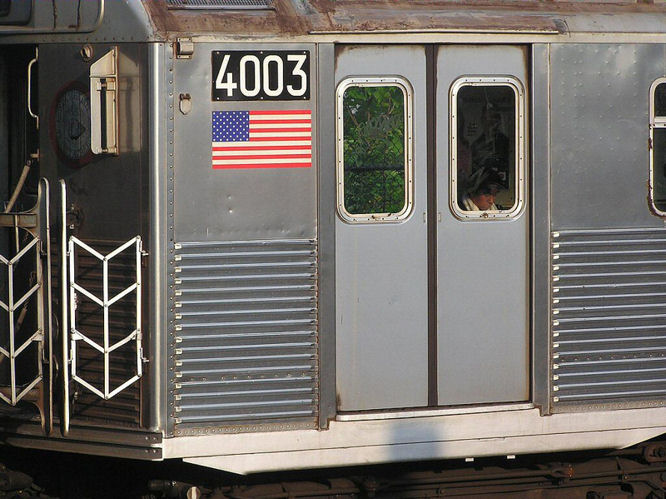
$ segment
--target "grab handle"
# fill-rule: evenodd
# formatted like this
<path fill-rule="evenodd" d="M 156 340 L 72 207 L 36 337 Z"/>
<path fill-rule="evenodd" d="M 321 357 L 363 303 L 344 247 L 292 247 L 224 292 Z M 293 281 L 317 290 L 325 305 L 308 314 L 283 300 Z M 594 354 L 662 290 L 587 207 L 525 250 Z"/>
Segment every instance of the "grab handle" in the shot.
<path fill-rule="evenodd" d="M 68 306 L 67 251 L 67 195 L 65 182 L 62 178 L 60 181 L 61 191 L 61 230 L 60 241 L 61 245 L 60 249 L 61 271 L 60 283 L 61 293 L 61 328 L 62 362 L 63 396 L 61 418 L 61 432 L 63 436 L 68 436 L 70 424 L 69 399 L 69 374 L 68 335 L 69 324 L 68 311 Z"/>
<path fill-rule="evenodd" d="M 29 63 L 27 69 L 27 106 L 29 115 L 36 120 L 36 128 L 39 129 L 39 116 L 34 113 L 32 109 L 31 89 L 32 73 L 32 68 L 34 64 L 38 61 L 38 48 L 35 48 L 35 56 Z"/>

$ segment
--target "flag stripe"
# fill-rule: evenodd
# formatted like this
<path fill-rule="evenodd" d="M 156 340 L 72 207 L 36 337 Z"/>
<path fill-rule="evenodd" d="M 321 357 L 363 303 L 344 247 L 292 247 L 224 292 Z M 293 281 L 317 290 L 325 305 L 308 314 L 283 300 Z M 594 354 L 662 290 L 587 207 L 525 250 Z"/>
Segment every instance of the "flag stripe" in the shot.
<path fill-rule="evenodd" d="M 285 115 L 304 114 L 311 115 L 311 110 L 255 110 L 253 111 L 249 111 L 250 116 L 255 116 L 276 115 Z"/>
<path fill-rule="evenodd" d="M 261 164 L 250 163 L 246 164 L 224 165 L 213 164 L 212 169 L 257 169 L 280 168 L 307 168 L 311 167 L 311 163 L 294 164 L 296 163 L 288 164 L 271 164 L 267 165 Z"/>
<path fill-rule="evenodd" d="M 311 159 L 311 154 L 252 154 L 250 155 L 235 155 L 213 156 L 213 160 L 223 159 L 226 160 L 249 159 L 293 159 L 304 158 Z"/>
<path fill-rule="evenodd" d="M 282 131 L 311 131 L 311 128 L 309 124 L 305 125 L 286 123 L 281 124 L 250 124 L 249 131 L 258 131 L 265 132 L 269 131 L 278 133 Z"/>
<path fill-rule="evenodd" d="M 291 136 L 281 137 L 271 136 L 273 137 L 254 136 L 249 139 L 252 141 L 258 141 L 279 142 L 284 142 L 305 143 L 309 144 L 310 143 L 309 139 L 306 143 L 304 140 L 297 140 L 301 135 L 289 135 Z M 307 134 L 308 140 L 311 135 Z"/>
<path fill-rule="evenodd" d="M 307 138 L 309 139 L 311 135 L 310 132 L 286 132 L 282 133 L 279 137 L 272 133 L 265 134 L 260 132 L 254 132 L 254 131 L 250 133 L 249 141 L 259 140 L 266 138 L 270 140 L 292 140 L 300 138 Z"/>
<path fill-rule="evenodd" d="M 311 121 L 311 116 L 306 114 L 286 116 L 278 114 L 270 114 L 272 115 L 258 116 L 249 116 L 248 118 L 251 122 L 256 123 L 260 123 L 274 121 L 279 121 L 294 122 L 302 120 Z"/>
<path fill-rule="evenodd" d="M 275 127 L 265 128 L 258 126 L 254 126 L 250 125 L 250 134 L 255 133 L 272 133 L 270 134 L 278 133 L 282 135 L 289 132 L 300 132 L 308 134 L 312 133 L 310 127 Z"/>
<path fill-rule="evenodd" d="M 260 146 L 214 146 L 213 149 L 214 152 L 225 151 L 274 151 L 275 147 L 268 145 L 264 145 Z M 296 150 L 311 151 L 311 145 L 307 144 L 302 145 L 281 145 L 280 150 Z"/>
<path fill-rule="evenodd" d="M 298 159 L 294 158 L 271 159 L 257 158 L 252 158 L 252 163 L 261 164 L 269 164 L 276 163 L 274 164 L 295 163 L 310 163 L 310 158 L 302 158 Z M 226 158 L 219 160 L 214 158 L 212 163 L 219 164 L 239 164 L 248 163 L 248 159 L 234 159 Z"/>
<path fill-rule="evenodd" d="M 311 119 L 249 119 L 250 126 L 272 125 L 287 124 L 306 124 L 311 125 Z"/>
<path fill-rule="evenodd" d="M 310 139 L 291 139 L 287 138 L 282 140 L 262 139 L 256 138 L 251 142 L 217 142 L 213 143 L 213 147 L 244 147 L 250 149 L 257 147 L 271 147 L 281 149 L 287 146 L 311 147 Z"/>

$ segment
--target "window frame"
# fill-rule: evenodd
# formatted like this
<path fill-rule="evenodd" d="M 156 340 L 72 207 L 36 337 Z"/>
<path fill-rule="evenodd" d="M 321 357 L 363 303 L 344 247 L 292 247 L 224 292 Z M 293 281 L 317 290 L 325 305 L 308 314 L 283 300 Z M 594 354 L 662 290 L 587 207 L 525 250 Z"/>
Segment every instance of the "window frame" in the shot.
<path fill-rule="evenodd" d="M 527 149 L 526 122 L 526 95 L 525 88 L 520 80 L 515 76 L 461 76 L 452 83 L 449 94 L 449 194 L 449 203 L 452 214 L 461 221 L 499 220 L 512 220 L 520 217 L 525 208 L 526 202 L 525 196 L 526 190 L 526 153 Z M 515 121 L 514 142 L 515 202 L 513 207 L 508 210 L 486 211 L 466 211 L 461 209 L 458 203 L 458 166 L 457 162 L 458 116 L 457 96 L 459 91 L 466 86 L 499 86 L 512 88 L 515 96 Z"/>
<path fill-rule="evenodd" d="M 400 76 L 376 76 L 371 77 L 348 77 L 341 80 L 336 91 L 336 158 L 337 210 L 339 217 L 345 222 L 354 224 L 361 223 L 388 223 L 405 221 L 412 214 L 414 205 L 413 166 L 413 90 L 408 80 Z M 345 91 L 351 87 L 384 87 L 387 86 L 397 87 L 403 92 L 404 150 L 405 202 L 403 209 L 396 213 L 375 213 L 353 214 L 348 212 L 345 206 L 344 173 L 344 132 L 343 105 Z"/>
<path fill-rule="evenodd" d="M 654 144 L 654 130 L 666 128 L 666 116 L 656 116 L 655 96 L 657 87 L 662 84 L 666 84 L 666 77 L 659 77 L 651 85 L 649 95 L 649 150 L 650 148 L 649 160 L 648 202 L 650 210 L 656 215 L 662 217 L 666 217 L 666 211 L 660 210 L 656 205 L 654 199 L 654 155 L 655 151 Z"/>

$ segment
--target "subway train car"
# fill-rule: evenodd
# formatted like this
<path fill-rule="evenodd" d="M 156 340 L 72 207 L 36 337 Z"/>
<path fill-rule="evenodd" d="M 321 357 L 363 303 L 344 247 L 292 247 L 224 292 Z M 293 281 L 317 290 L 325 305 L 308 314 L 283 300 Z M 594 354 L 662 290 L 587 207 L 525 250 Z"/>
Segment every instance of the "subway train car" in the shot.
<path fill-rule="evenodd" d="M 358 465 L 626 448 L 666 434 L 666 1 L 632 1 L 274 0 L 0 0 L 0 275 L 0 435 L 5 445 L 154 461 L 173 459 L 239 474 Z M 649 447 L 652 461 L 666 460 L 666 444 Z"/>

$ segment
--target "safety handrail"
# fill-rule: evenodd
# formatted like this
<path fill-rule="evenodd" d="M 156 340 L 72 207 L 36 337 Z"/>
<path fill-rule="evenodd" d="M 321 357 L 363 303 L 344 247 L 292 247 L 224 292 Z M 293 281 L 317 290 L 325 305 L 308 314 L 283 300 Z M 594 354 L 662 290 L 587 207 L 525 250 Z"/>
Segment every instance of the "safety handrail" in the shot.
<path fill-rule="evenodd" d="M 70 235 L 68 245 L 69 267 L 68 271 L 69 289 L 69 317 L 71 378 L 104 400 L 110 399 L 141 378 L 143 358 L 142 346 L 141 312 L 141 273 L 142 241 L 140 236 L 134 237 L 106 255 L 102 254 L 76 237 Z M 136 320 L 134 330 L 128 335 L 111 345 L 109 307 L 134 291 L 136 295 L 135 306 Z M 102 262 L 103 275 L 102 280 L 102 295 L 101 299 L 76 282 L 75 257 L 77 248 L 86 252 Z M 126 288 L 114 296 L 109 296 L 109 263 L 112 259 L 133 246 L 135 250 L 135 281 Z M 77 327 L 77 293 L 81 294 L 102 309 L 103 317 L 103 344 L 99 344 L 88 336 Z M 82 341 L 103 355 L 104 363 L 104 385 L 102 390 L 96 387 L 81 376 L 77 369 L 77 343 Z M 117 349 L 132 341 L 136 343 L 136 372 L 128 379 L 118 386 L 112 389 L 110 385 L 110 375 L 111 365 L 110 354 Z"/>
<path fill-rule="evenodd" d="M 49 434 L 52 424 L 52 381 L 53 369 L 51 361 L 52 347 L 52 338 L 50 308 L 51 297 L 49 207 L 49 185 L 47 179 L 41 179 L 38 188 L 37 203 L 33 209 L 24 213 L 4 213 L 0 225 L 14 229 L 15 235 L 16 254 L 10 259 L 0 254 L 0 265 L 7 265 L 7 301 L 0 300 L 0 307 L 8 313 L 8 333 L 7 343 L 0 346 L 0 357 L 10 363 L 10 375 L 9 386 L 0 391 L 0 399 L 14 407 L 37 387 L 40 397 L 33 401 L 41 411 L 43 428 Z M 34 270 L 35 282 L 20 296 L 16 296 L 16 288 L 14 284 L 14 275 L 16 267 L 26 259 L 31 251 L 34 251 Z M 35 378 L 20 387 L 17 378 L 17 359 L 35 342 L 37 346 Z M 17 326 L 25 315 L 25 310 L 32 297 L 37 299 L 36 311 L 37 323 L 36 330 L 23 340 L 17 338 Z M 19 234 L 20 228 L 30 235 L 31 240 L 21 248 Z M 46 260 L 46 272 L 42 260 L 44 255 Z M 48 365 L 48 372 L 44 373 L 44 364 Z M 44 386 L 45 377 L 49 387 Z"/>
<path fill-rule="evenodd" d="M 27 69 L 27 107 L 29 115 L 36 120 L 36 127 L 39 131 L 39 116 L 34 113 L 32 109 L 31 87 L 32 75 L 32 68 L 34 64 L 38 62 L 38 49 L 36 46 L 35 51 L 35 56 L 29 63 Z"/>
<path fill-rule="evenodd" d="M 60 417 L 61 433 L 66 437 L 69 433 L 70 422 L 69 399 L 69 381 L 68 328 L 68 307 L 67 303 L 68 295 L 68 291 L 67 256 L 67 193 L 65 180 L 60 179 L 61 195 L 61 232 L 60 237 L 61 275 L 60 279 L 61 299 L 61 331 L 62 365 L 63 393 L 62 408 Z"/>

